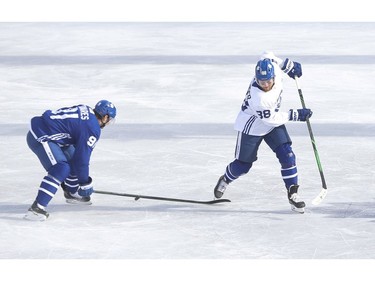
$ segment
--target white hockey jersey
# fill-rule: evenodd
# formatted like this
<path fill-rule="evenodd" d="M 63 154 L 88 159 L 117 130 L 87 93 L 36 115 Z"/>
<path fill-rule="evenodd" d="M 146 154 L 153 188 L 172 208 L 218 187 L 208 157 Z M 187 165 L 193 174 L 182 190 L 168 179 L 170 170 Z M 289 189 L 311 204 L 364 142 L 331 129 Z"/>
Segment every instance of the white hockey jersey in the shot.
<path fill-rule="evenodd" d="M 278 58 L 272 53 L 264 53 L 260 59 L 268 58 L 271 59 L 274 66 L 275 78 L 275 82 L 273 87 L 269 92 L 264 92 L 257 84 L 254 77 L 249 87 L 245 98 L 242 105 L 241 110 L 238 114 L 235 122 L 234 129 L 249 135 L 260 136 L 266 135 L 268 133 L 274 128 L 287 123 L 289 119 L 289 112 L 280 112 L 280 108 L 282 99 L 283 85 L 282 81 L 284 73 L 280 67 L 282 60 Z"/>

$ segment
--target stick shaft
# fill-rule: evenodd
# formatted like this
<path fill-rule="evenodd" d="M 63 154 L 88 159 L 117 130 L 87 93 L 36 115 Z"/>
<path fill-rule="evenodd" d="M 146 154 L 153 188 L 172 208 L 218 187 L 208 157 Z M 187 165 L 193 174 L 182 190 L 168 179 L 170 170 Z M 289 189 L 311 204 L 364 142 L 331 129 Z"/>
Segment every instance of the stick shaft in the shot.
<path fill-rule="evenodd" d="M 327 189 L 327 187 L 324 175 L 322 166 L 320 160 L 314 137 L 309 119 L 307 119 L 306 122 L 308 129 L 312 145 L 316 161 L 321 179 L 322 183 L 322 187 L 325 189 Z M 306 107 L 302 91 L 298 83 L 298 79 L 299 78 L 295 77 L 295 80 L 297 87 L 301 103 L 303 108 L 307 108 Z"/>
<path fill-rule="evenodd" d="M 193 200 L 176 198 L 162 197 L 155 196 L 141 195 L 125 193 L 122 193 L 107 191 L 94 190 L 95 193 L 100 194 L 129 197 L 135 198 L 135 200 L 144 199 L 158 200 L 165 201 L 169 201 L 186 203 L 205 204 L 215 204 L 217 203 L 232 202 L 228 199 L 220 199 L 205 201 Z"/>

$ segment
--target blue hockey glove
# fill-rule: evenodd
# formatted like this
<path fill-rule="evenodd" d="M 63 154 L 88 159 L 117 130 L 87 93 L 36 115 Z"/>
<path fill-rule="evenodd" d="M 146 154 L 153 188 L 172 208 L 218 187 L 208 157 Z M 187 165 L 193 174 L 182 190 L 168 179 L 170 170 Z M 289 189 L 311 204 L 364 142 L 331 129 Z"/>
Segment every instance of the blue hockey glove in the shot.
<path fill-rule="evenodd" d="M 289 121 L 305 121 L 312 116 L 313 112 L 309 109 L 305 108 L 304 109 L 300 109 L 294 110 L 295 109 L 290 109 L 289 114 Z"/>
<path fill-rule="evenodd" d="M 81 184 L 79 188 L 78 189 L 78 194 L 83 197 L 87 197 L 91 195 L 93 192 L 92 178 L 90 176 L 89 179 L 88 183 L 84 184 Z"/>
<path fill-rule="evenodd" d="M 302 68 L 300 63 L 291 61 L 290 59 L 286 58 L 281 68 L 288 76 L 294 79 L 296 77 L 294 76 L 301 77 L 302 75 Z"/>

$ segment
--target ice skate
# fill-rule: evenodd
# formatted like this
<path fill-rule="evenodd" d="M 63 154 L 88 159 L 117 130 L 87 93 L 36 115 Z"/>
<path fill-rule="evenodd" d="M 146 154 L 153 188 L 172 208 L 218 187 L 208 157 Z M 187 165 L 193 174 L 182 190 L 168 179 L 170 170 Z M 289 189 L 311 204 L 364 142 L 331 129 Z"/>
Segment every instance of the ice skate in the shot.
<path fill-rule="evenodd" d="M 73 193 L 69 192 L 68 188 L 66 187 L 65 183 L 62 183 L 61 186 L 64 192 L 64 197 L 66 198 L 66 202 L 70 204 L 83 205 L 90 205 L 92 204 L 90 196 L 84 197 L 79 195 L 78 192 Z"/>
<path fill-rule="evenodd" d="M 224 175 L 222 175 L 219 179 L 214 189 L 214 195 L 216 199 L 220 199 L 223 195 L 228 185 L 228 184 L 225 180 Z"/>
<path fill-rule="evenodd" d="M 49 213 L 47 212 L 43 209 L 39 207 L 36 201 L 34 201 L 34 202 L 30 208 L 29 207 L 28 211 L 24 217 L 24 219 L 34 221 L 44 221 L 49 217 Z"/>
<path fill-rule="evenodd" d="M 291 209 L 296 212 L 303 214 L 304 212 L 305 202 L 300 199 L 297 192 L 299 187 L 298 185 L 293 185 L 289 187 L 288 194 L 288 198 L 289 202 L 291 205 Z"/>

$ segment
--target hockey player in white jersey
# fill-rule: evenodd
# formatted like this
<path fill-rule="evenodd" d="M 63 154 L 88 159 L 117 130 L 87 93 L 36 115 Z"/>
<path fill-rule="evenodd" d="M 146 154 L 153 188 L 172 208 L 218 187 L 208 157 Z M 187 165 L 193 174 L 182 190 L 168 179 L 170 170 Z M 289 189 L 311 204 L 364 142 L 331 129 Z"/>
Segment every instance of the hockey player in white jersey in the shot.
<path fill-rule="evenodd" d="M 312 116 L 312 111 L 309 109 L 291 109 L 287 112 L 280 111 L 283 88 L 283 75 L 287 74 L 289 77 L 293 78 L 302 76 L 302 68 L 300 63 L 291 61 L 289 58 L 283 60 L 277 57 L 271 52 L 265 52 L 257 63 L 255 69 L 255 76 L 251 82 L 239 113 L 235 122 L 235 130 L 238 131 L 235 153 L 235 160 L 230 163 L 226 168 L 225 174 L 220 177 L 214 189 L 215 198 L 221 198 L 223 195 L 229 183 L 248 172 L 257 158 L 257 151 L 263 139 L 276 155 L 281 165 L 281 173 L 287 192 L 288 199 L 292 209 L 300 213 L 304 213 L 305 203 L 299 199 L 298 193 L 298 176 L 295 156 L 291 146 L 292 142 L 285 125 L 288 121 L 305 121 Z"/>

